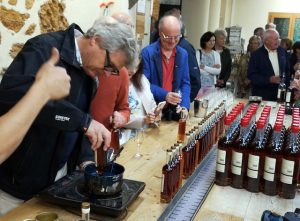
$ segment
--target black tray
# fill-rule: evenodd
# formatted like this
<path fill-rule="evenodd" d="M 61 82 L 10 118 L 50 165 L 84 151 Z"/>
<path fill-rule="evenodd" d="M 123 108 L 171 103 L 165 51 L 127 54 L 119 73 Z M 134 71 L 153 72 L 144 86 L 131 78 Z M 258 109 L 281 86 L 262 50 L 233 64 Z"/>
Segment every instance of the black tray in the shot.
<path fill-rule="evenodd" d="M 124 179 L 121 193 L 112 196 L 104 197 L 99 198 L 89 194 L 86 192 L 84 184 L 84 173 L 82 172 L 76 171 L 62 178 L 56 182 L 51 186 L 39 193 L 38 196 L 48 202 L 63 206 L 68 207 L 72 210 L 77 210 L 79 213 L 81 210 L 81 203 L 84 201 L 90 202 L 91 214 L 96 214 L 98 213 L 104 215 L 116 217 L 120 216 L 125 213 L 127 208 L 137 197 L 144 189 L 146 183 L 137 181 Z"/>

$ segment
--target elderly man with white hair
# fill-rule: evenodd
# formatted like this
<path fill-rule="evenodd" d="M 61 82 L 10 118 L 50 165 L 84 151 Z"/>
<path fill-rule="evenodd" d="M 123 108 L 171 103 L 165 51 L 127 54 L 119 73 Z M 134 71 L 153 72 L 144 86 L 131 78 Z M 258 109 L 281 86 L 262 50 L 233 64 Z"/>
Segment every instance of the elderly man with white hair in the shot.
<path fill-rule="evenodd" d="M 279 46 L 279 36 L 278 32 L 274 29 L 267 29 L 264 34 L 263 41 L 264 45 L 252 53 L 249 63 L 248 72 L 248 78 L 251 82 L 251 87 L 252 95 L 257 96 L 261 96 L 263 100 L 276 101 L 278 88 L 280 82 L 284 80 L 288 87 L 290 78 L 289 67 L 289 63 L 287 59 L 287 55 L 285 50 Z"/>

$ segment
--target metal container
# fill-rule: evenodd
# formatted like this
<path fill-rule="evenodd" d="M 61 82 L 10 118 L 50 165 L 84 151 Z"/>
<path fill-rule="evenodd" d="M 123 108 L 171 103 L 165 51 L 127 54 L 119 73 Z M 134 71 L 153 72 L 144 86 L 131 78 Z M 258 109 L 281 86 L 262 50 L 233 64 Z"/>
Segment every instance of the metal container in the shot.
<path fill-rule="evenodd" d="M 118 193 L 122 190 L 123 178 L 123 174 L 125 170 L 125 168 L 121 165 L 116 163 L 112 163 L 107 165 L 104 169 L 104 173 L 103 174 L 99 174 L 95 165 L 91 164 L 86 167 L 85 170 L 84 177 L 85 175 L 85 185 L 87 189 L 88 193 L 98 196 L 107 196 L 114 195 Z"/>

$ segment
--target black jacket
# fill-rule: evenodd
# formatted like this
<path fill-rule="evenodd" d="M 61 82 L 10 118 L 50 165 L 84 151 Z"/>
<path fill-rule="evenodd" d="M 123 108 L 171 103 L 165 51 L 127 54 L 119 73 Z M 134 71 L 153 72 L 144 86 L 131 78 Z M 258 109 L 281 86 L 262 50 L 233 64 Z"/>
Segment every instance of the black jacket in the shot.
<path fill-rule="evenodd" d="M 178 45 L 186 50 L 188 54 L 189 73 L 190 77 L 191 92 L 190 93 L 190 102 L 192 102 L 195 98 L 196 97 L 201 86 L 200 70 L 198 64 L 194 47 L 193 47 L 183 36 L 178 44 Z"/>
<path fill-rule="evenodd" d="M 278 84 L 274 84 L 270 83 L 270 77 L 275 76 L 273 68 L 271 62 L 269 58 L 268 52 L 265 46 L 261 46 L 261 47 L 254 51 L 251 55 L 248 67 L 248 73 L 247 77 L 251 82 L 252 96 L 261 96 L 263 100 L 276 101 L 277 98 Z M 281 77 L 284 72 L 285 74 L 285 83 L 287 87 L 289 86 L 290 78 L 289 63 L 287 59 L 286 51 L 282 48 L 280 46 L 277 50 L 278 59 L 280 75 Z"/>
<path fill-rule="evenodd" d="M 219 79 L 224 81 L 224 85 L 225 87 L 226 83 L 230 76 L 231 72 L 232 65 L 232 61 L 230 53 L 230 50 L 224 47 L 222 52 L 220 53 L 221 63 L 221 73 L 220 71 Z"/>
<path fill-rule="evenodd" d="M 51 47 L 56 47 L 60 53 L 60 59 L 58 65 L 64 67 L 71 78 L 71 88 L 70 95 L 64 99 L 59 101 L 52 101 L 48 102 L 36 119 L 22 142 L 14 153 L 5 161 L 0 166 L 0 189 L 14 196 L 25 200 L 31 197 L 49 185 L 53 183 L 57 172 L 60 168 L 59 164 L 63 158 L 69 159 L 68 164 L 69 171 L 74 169 L 76 164 L 93 158 L 89 145 L 81 149 L 83 140 L 88 145 L 87 139 L 83 134 L 83 127 L 89 125 L 91 118 L 88 113 L 91 100 L 96 88 L 95 80 L 87 76 L 76 60 L 75 51 L 74 32 L 74 28 L 81 31 L 77 25 L 73 24 L 66 31 L 62 31 L 39 35 L 27 41 L 23 48 L 14 60 L 3 77 L 0 87 L 0 114 L 4 114 L 24 95 L 32 84 L 38 69 L 51 56 Z M 75 137 L 75 147 L 70 153 L 66 153 L 65 147 L 69 136 Z"/>

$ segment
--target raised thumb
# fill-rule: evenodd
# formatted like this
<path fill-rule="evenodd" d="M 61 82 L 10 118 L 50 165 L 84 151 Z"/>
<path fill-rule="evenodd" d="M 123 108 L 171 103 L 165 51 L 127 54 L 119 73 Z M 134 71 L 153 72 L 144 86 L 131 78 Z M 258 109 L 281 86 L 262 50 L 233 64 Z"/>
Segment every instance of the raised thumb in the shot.
<path fill-rule="evenodd" d="M 51 56 L 48 61 L 48 63 L 53 64 L 51 65 L 56 65 L 59 60 L 60 57 L 59 52 L 54 46 L 51 51 Z"/>

